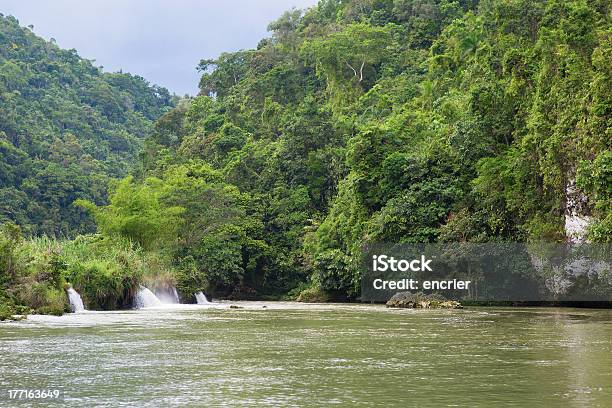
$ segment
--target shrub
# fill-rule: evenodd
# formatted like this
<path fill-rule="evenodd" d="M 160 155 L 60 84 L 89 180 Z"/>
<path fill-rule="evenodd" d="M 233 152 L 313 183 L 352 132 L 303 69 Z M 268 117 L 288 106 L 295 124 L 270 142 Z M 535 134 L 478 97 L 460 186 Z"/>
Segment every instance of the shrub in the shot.
<path fill-rule="evenodd" d="M 7 297 L 3 293 L 0 288 L 0 321 L 8 320 L 12 320 L 17 311 L 14 305 L 11 300 Z"/>
<path fill-rule="evenodd" d="M 120 264 L 107 260 L 95 260 L 79 263 L 72 266 L 69 275 L 71 282 L 74 287 L 80 294 L 88 308 L 96 310 L 111 310 L 128 307 L 135 291 L 142 278 L 140 270 L 135 270 Z"/>
<path fill-rule="evenodd" d="M 299 302 L 314 303 L 321 303 L 330 301 L 331 299 L 330 295 L 323 290 L 320 286 L 314 285 L 300 292 L 296 300 Z"/>
<path fill-rule="evenodd" d="M 42 314 L 62 315 L 64 312 L 69 310 L 68 300 L 63 288 L 58 288 L 54 287 L 48 283 L 44 282 L 32 281 L 34 282 L 25 282 L 17 285 L 14 291 L 14 296 L 18 304 L 25 305 L 31 309 L 33 313 Z"/>

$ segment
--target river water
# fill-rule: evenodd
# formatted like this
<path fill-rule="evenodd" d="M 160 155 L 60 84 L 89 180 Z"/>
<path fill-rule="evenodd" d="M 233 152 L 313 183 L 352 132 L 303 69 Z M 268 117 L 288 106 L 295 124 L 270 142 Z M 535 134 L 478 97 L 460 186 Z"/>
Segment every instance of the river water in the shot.
<path fill-rule="evenodd" d="M 0 389 L 25 388 L 63 389 L 65 406 L 253 406 L 408 406 L 429 407 L 452 406 L 481 407 L 612 407 L 612 310 L 471 308 L 451 311 L 425 310 L 392 310 L 376 305 L 309 305 L 292 303 L 232 302 L 242 308 L 229 308 L 229 302 L 203 306 L 187 305 L 130 311 L 79 313 L 61 317 L 33 316 L 23 322 L 0 323 Z M 5 397 L 0 406 L 11 406 Z"/>

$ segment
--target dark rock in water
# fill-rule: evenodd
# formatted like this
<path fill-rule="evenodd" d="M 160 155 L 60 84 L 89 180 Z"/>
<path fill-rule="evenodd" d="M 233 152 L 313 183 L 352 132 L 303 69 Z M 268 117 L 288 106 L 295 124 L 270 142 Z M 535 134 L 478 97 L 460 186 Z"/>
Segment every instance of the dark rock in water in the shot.
<path fill-rule="evenodd" d="M 421 293 L 400 292 L 396 294 L 387 301 L 386 306 L 394 308 L 412 308 L 435 309 L 462 309 L 463 307 L 459 302 L 447 299 L 440 295 L 434 294 L 429 295 Z"/>

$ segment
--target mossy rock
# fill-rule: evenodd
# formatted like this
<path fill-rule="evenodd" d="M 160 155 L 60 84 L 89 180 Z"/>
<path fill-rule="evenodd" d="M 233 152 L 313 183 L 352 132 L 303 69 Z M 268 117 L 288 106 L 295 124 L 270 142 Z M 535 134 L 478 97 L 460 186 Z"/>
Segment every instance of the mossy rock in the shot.
<path fill-rule="evenodd" d="M 314 286 L 304 290 L 300 292 L 296 300 L 299 302 L 312 303 L 322 303 L 330 301 L 331 298 L 329 294 L 319 287 Z"/>
<path fill-rule="evenodd" d="M 463 307 L 458 301 L 449 300 L 438 294 L 427 295 L 422 293 L 401 292 L 396 294 L 387 301 L 386 306 L 392 308 L 404 308 L 427 309 L 462 309 Z"/>
<path fill-rule="evenodd" d="M 52 306 L 44 306 L 37 309 L 36 312 L 38 314 L 47 315 L 62 316 L 66 310 L 63 306 L 59 307 L 55 305 L 50 305 Z"/>

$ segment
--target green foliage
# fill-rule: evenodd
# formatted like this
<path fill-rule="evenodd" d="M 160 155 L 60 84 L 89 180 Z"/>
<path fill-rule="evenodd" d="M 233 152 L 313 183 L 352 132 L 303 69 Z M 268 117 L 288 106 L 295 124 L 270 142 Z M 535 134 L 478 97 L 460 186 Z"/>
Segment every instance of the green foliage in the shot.
<path fill-rule="evenodd" d="M 81 236 L 72 241 L 62 242 L 62 254 L 68 265 L 65 274 L 66 278 L 81 295 L 87 308 L 101 310 L 112 310 L 132 307 L 132 299 L 142 284 L 154 290 L 156 285 L 175 285 L 174 277 L 176 273 L 173 269 L 168 258 L 164 254 L 153 251 L 146 251 L 134 243 L 124 238 L 118 237 L 108 237 L 101 235 Z"/>
<path fill-rule="evenodd" d="M 0 214 L 21 223 L 47 211 L 52 200 L 65 212 L 35 221 L 46 230 L 57 228 L 57 219 L 85 219 L 79 207 L 91 210 L 101 232 L 111 240 L 131 239 L 135 250 L 170 262 L 176 273 L 137 272 L 105 258 L 81 260 L 71 276 L 104 290 L 101 296 L 82 288 L 98 307 L 121 307 L 142 276 L 172 281 L 187 295 L 201 290 L 234 297 L 277 296 L 299 286 L 303 299 L 358 298 L 362 247 L 373 242 L 497 241 L 566 241 L 564 217 L 570 210 L 569 186 L 576 184 L 580 215 L 592 219 L 587 239 L 609 242 L 612 230 L 610 143 L 611 91 L 609 6 L 605 1 L 513 0 L 324 0 L 310 10 L 288 12 L 270 25 L 271 37 L 260 42 L 257 49 L 222 54 L 217 60 L 201 60 L 200 97 L 183 99 L 173 110 L 163 113 L 167 101 L 156 105 L 139 81 L 128 86 L 141 108 L 122 112 L 113 88 L 133 77 L 103 74 L 85 63 L 87 75 L 97 78 L 77 100 L 90 106 L 100 128 L 85 126 L 72 102 L 62 99 L 62 118 L 54 118 L 54 111 L 37 106 L 31 116 L 53 117 L 48 129 L 61 129 L 36 150 L 50 153 L 36 156 L 12 128 L 0 128 L 1 173 Z M 28 91 L 35 92 L 40 78 L 23 78 L 24 64 L 13 58 L 2 61 L 4 107 Z M 108 175 L 123 176 L 117 158 L 130 157 L 144 130 L 150 131 L 133 176 L 113 184 L 107 204 L 103 188 Z M 29 160 L 37 171 L 14 172 L 15 167 Z M 8 123 L 18 120 L 20 114 L 3 107 Z M 152 130 L 144 119 L 161 115 Z M 110 129 L 108 138 L 99 137 L 96 129 Z M 114 146 L 103 153 L 92 147 Z M 89 191 L 73 184 L 90 183 Z M 35 41 L 30 33 L 21 33 L 29 41 Z M 155 265 L 154 257 L 142 265 Z M 78 59 L 63 52 L 63 58 Z"/>
<path fill-rule="evenodd" d="M 362 91 L 369 89 L 378 80 L 381 63 L 386 60 L 392 51 L 392 32 L 394 27 L 390 24 L 383 27 L 373 26 L 366 23 L 357 23 L 348 25 L 340 31 L 330 33 L 324 37 L 305 41 L 302 47 L 302 53 L 307 58 L 313 60 L 318 74 L 325 78 L 330 92 L 336 104 L 348 103 Z"/>
<path fill-rule="evenodd" d="M 223 182 L 221 174 L 202 162 L 194 161 L 186 165 L 175 166 L 168 169 L 163 179 L 164 185 L 163 203 L 167 206 L 173 206 L 184 209 L 181 226 L 178 232 L 179 240 L 174 254 L 178 262 L 186 272 L 179 281 L 180 286 L 220 293 L 229 293 L 235 288 L 250 284 L 260 265 L 260 260 L 268 247 L 261 238 L 262 226 L 258 220 L 247 213 L 247 208 L 252 200 L 248 195 L 241 194 L 238 189 Z"/>
<path fill-rule="evenodd" d="M 20 227 L 14 224 L 5 224 L 1 226 L 0 233 L 0 285 L 5 284 L 16 277 L 17 272 L 17 256 L 16 251 L 22 240 L 21 230 Z"/>
<path fill-rule="evenodd" d="M 224 55 L 216 61 L 202 61 L 202 94 L 212 96 L 195 98 L 176 120 L 182 127 L 180 148 L 158 149 L 158 163 L 146 169 L 157 176 L 170 166 L 196 160 L 207 163 L 222 175 L 218 183 L 236 186 L 245 197 L 240 217 L 249 216 L 264 228 L 249 229 L 245 236 L 265 241 L 268 250 L 259 255 L 255 290 L 269 290 L 269 278 L 295 285 L 309 277 L 319 291 L 356 297 L 359 293 L 361 246 L 376 241 L 407 242 L 517 240 L 566 240 L 563 219 L 569 199 L 565 192 L 577 177 L 584 215 L 593 217 L 590 240 L 610 240 L 609 148 L 610 86 L 610 39 L 607 6 L 600 2 L 541 0 L 536 2 L 500 0 L 482 2 L 399 0 L 325 1 L 305 12 L 288 12 L 270 26 L 272 38 L 260 42 L 257 49 Z M 203 239 L 205 258 L 192 251 L 188 270 L 209 269 L 213 263 L 224 273 L 213 280 L 238 287 L 244 285 L 235 244 L 220 236 L 221 245 L 213 239 Z M 211 222 L 193 212 L 187 224 Z M 196 207 L 195 203 L 184 203 L 184 208 Z M 195 240 L 184 249 L 198 247 Z"/>
<path fill-rule="evenodd" d="M 39 314 L 62 315 L 68 308 L 67 296 L 63 289 L 58 288 L 44 282 L 33 282 L 30 284 L 23 284 L 19 290 L 15 292 L 16 303 L 26 305 L 36 313 Z"/>
<path fill-rule="evenodd" d="M 78 199 L 75 204 L 83 207 L 92 212 L 101 231 L 107 235 L 124 237 L 131 240 L 146 249 L 150 249 L 165 243 L 173 243 L 180 221 L 179 215 L 184 210 L 180 207 L 163 207 L 160 203 L 161 181 L 153 178 L 147 179 L 145 183 L 141 185 L 134 184 L 132 176 L 128 177 L 118 182 L 109 197 L 110 202 L 108 206 L 98 208 L 93 203 Z"/>
<path fill-rule="evenodd" d="M 166 89 L 149 85 L 143 78 L 122 73 L 104 73 L 90 61 L 80 58 L 74 50 L 62 50 L 51 41 L 46 41 L 20 25 L 14 17 L 0 16 L 0 124 L 0 222 L 17 222 L 28 234 L 45 234 L 55 236 L 70 236 L 93 230 L 93 222 L 82 212 L 70 204 L 77 199 L 86 199 L 101 205 L 106 201 L 107 182 L 110 178 L 124 176 L 135 161 L 141 142 L 151 132 L 153 121 L 173 105 L 173 99 Z"/>
<path fill-rule="evenodd" d="M 602 151 L 592 162 L 583 161 L 579 164 L 577 176 L 577 183 L 584 191 L 588 192 L 594 206 L 593 212 L 597 217 L 597 221 L 590 226 L 589 237 L 593 242 L 612 242 L 612 151 Z"/>
<path fill-rule="evenodd" d="M 67 298 L 63 288 L 66 265 L 59 255 L 55 245 L 44 245 L 34 249 L 29 241 L 24 241 L 19 227 L 13 224 L 5 224 L 0 227 L 0 312 L 5 319 L 16 314 L 26 314 L 32 311 L 37 313 L 61 315 L 67 308 Z"/>
<path fill-rule="evenodd" d="M 3 296 L 1 297 L 0 298 L 0 321 L 8 320 L 12 320 L 15 316 L 16 312 L 13 305 Z"/>
<path fill-rule="evenodd" d="M 60 314 L 69 311 L 68 299 L 65 291 L 69 284 L 80 293 L 86 307 L 91 310 L 112 310 L 132 307 L 133 298 L 141 284 L 153 288 L 157 285 L 174 285 L 176 273 L 167 256 L 158 252 L 147 251 L 121 237 L 107 237 L 100 235 L 80 236 L 70 241 L 61 241 L 44 237 L 26 240 L 15 234 L 16 226 L 4 225 L 0 241 L 2 251 L 0 275 L 2 279 L 0 286 L 0 307 L 5 315 L 33 313 L 50 314 Z"/>
<path fill-rule="evenodd" d="M 299 302 L 314 303 L 318 303 L 327 302 L 331 300 L 331 296 L 320 287 L 318 286 L 310 286 L 300 291 L 296 299 Z"/>
<path fill-rule="evenodd" d="M 72 267 L 70 271 L 70 278 L 75 288 L 80 294 L 90 309 L 101 310 L 113 310 L 125 307 L 129 305 L 133 291 L 137 282 L 141 282 L 142 276 L 138 276 L 139 270 L 128 270 L 126 274 L 122 269 L 120 264 L 115 263 L 108 261 L 93 260 L 77 264 Z"/>

